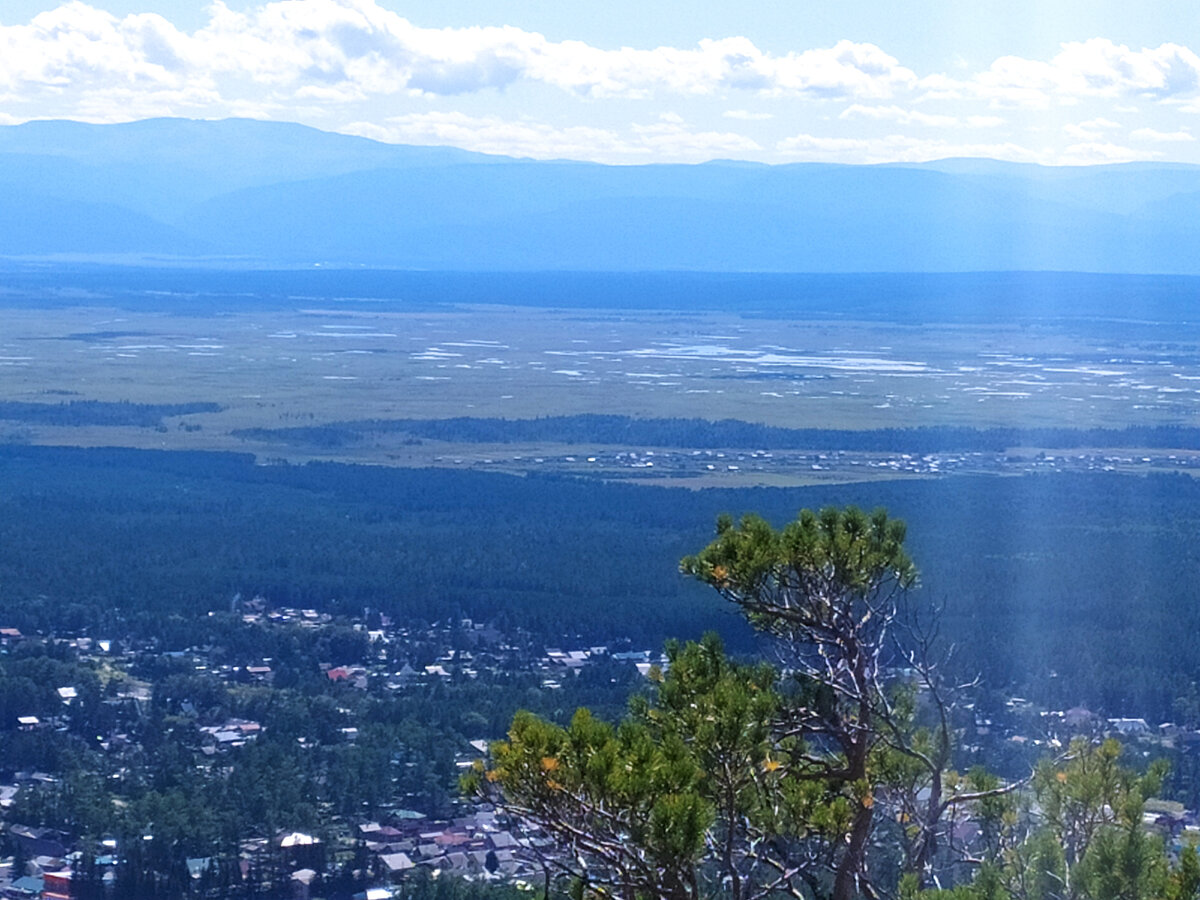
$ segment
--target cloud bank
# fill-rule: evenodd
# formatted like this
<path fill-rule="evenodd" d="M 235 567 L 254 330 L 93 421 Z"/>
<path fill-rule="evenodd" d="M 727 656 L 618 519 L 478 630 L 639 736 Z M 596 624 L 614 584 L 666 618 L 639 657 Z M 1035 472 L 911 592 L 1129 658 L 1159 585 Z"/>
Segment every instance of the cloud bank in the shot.
<path fill-rule="evenodd" d="M 112 122 L 161 115 L 216 117 L 235 115 L 295 120 L 388 140 L 436 141 L 495 152 L 611 160 L 692 159 L 731 156 L 762 159 L 844 158 L 851 162 L 906 158 L 944 150 L 1050 163 L 1152 158 L 1148 145 L 1181 148 L 1194 141 L 1186 122 L 1162 118 L 1117 123 L 1114 119 L 1151 108 L 1176 117 L 1200 113 L 1200 56 L 1180 43 L 1137 49 L 1102 38 L 1064 44 L 1047 60 L 1004 55 L 977 72 L 918 73 L 875 44 L 842 40 L 831 45 L 773 55 L 741 35 L 703 40 L 693 47 L 602 48 L 574 40 L 556 41 L 517 27 L 423 28 L 372 0 L 274 0 L 240 13 L 217 0 L 208 9 L 208 23 L 189 33 L 158 14 L 114 15 L 81 0 L 72 0 L 20 24 L 0 24 L 0 124 L 50 116 Z M 1054 140 L 1019 119 L 1087 106 L 1091 114 L 1054 124 Z M 667 116 L 672 103 L 711 104 L 706 124 L 693 127 Z M 540 120 L 542 109 L 527 102 L 529 90 L 556 97 L 557 122 Z M 624 103 L 622 124 L 596 114 Z M 495 97 L 502 112 L 481 114 L 482 98 Z"/>
<path fill-rule="evenodd" d="M 742 36 L 702 41 L 697 47 L 605 50 L 576 41 L 552 42 L 539 34 L 513 27 L 421 28 L 370 0 L 279 0 L 245 13 L 233 12 L 219 0 L 213 4 L 207 26 L 187 34 L 159 15 L 148 14 L 117 17 L 76 0 L 21 25 L 0 26 L 0 84 L 7 93 L 136 88 L 146 91 L 191 92 L 192 102 L 203 102 L 222 81 L 246 81 L 298 97 L 335 101 L 402 92 L 448 96 L 506 87 L 518 81 L 537 82 L 587 97 L 642 97 L 653 93 L 704 94 L 732 90 L 828 98 L 886 98 L 915 84 L 916 75 L 873 44 L 842 41 L 831 47 L 773 57 Z"/>

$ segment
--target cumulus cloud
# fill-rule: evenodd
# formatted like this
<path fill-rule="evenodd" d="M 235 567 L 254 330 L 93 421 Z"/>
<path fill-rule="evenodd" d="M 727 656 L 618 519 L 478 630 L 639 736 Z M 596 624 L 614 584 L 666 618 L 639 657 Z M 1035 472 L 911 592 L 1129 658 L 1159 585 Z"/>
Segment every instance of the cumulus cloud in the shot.
<path fill-rule="evenodd" d="M 361 122 L 351 124 L 342 131 L 385 142 L 430 145 L 450 145 L 480 152 L 543 159 L 563 158 L 590 159 L 641 155 L 644 162 L 649 152 L 646 148 L 637 149 L 628 145 L 617 132 L 607 129 L 585 126 L 554 127 L 545 123 L 527 120 L 509 121 L 497 116 L 472 116 L 458 111 L 439 111 L 390 117 L 381 123 Z"/>
<path fill-rule="evenodd" d="M 1134 140 L 1162 143 L 1181 142 L 1191 142 L 1197 140 L 1186 127 L 1172 132 L 1164 132 L 1149 128 L 1140 128 L 1130 132 L 1130 138 Z"/>
<path fill-rule="evenodd" d="M 1052 164 L 1065 165 L 1089 165 L 1151 160 L 1158 158 L 1162 155 L 1158 151 L 1139 150 L 1105 141 L 1093 141 L 1070 145 L 1057 155 Z"/>
<path fill-rule="evenodd" d="M 997 127 L 1005 123 L 1004 119 L 997 116 L 970 115 L 962 118 L 949 115 L 925 113 L 919 110 L 906 109 L 896 105 L 874 105 L 852 104 L 839 114 L 838 119 L 860 119 L 895 123 L 899 125 L 915 125 L 925 127 L 946 129 L 966 127 L 973 128 L 988 128 Z"/>
<path fill-rule="evenodd" d="M 115 121 L 157 116 L 242 116 L 296 120 L 385 139 L 443 143 L 494 152 L 604 160 L 701 159 L 719 156 L 778 159 L 845 153 L 859 161 L 988 155 L 1033 161 L 1134 159 L 1156 155 L 1148 146 L 1192 141 L 1191 133 L 1160 117 L 1128 135 L 1136 150 L 1113 141 L 1121 126 L 1095 112 L 1138 114 L 1147 107 L 1177 115 L 1200 110 L 1200 57 L 1179 43 L 1135 50 L 1102 38 L 1064 44 L 1047 60 L 1006 56 L 973 73 L 962 59 L 948 72 L 917 74 L 876 44 L 850 41 L 784 53 L 766 51 L 744 36 L 712 38 L 688 47 L 601 48 L 576 40 L 554 40 L 514 26 L 435 28 L 418 26 L 375 0 L 259 0 L 235 10 L 221 0 L 212 0 L 205 25 L 189 31 L 156 14 L 113 15 L 101 8 L 104 0 L 69 0 L 21 25 L 0 25 L 0 123 L 55 116 L 96 121 Z M 737 132 L 737 122 L 766 122 L 753 130 L 762 140 L 778 141 L 782 121 L 807 129 L 832 118 L 863 131 L 913 132 L 869 139 L 799 135 L 765 146 Z M 553 104 L 559 121 L 568 105 L 583 111 L 607 101 L 639 101 L 638 125 L 596 127 L 587 111 L 555 127 L 540 120 Z M 703 128 L 661 111 L 669 105 L 711 117 Z M 1003 126 L 1007 129 L 975 142 L 947 135 Z M 1059 128 L 1054 119 L 1074 104 L 1086 112 Z M 495 97 L 494 116 L 479 114 Z M 1056 141 L 1053 149 L 1031 145 Z"/>
<path fill-rule="evenodd" d="M 914 125 L 945 128 L 959 126 L 959 120 L 953 116 L 932 114 L 902 108 L 894 105 L 884 106 L 871 106 L 855 104 L 848 107 L 839 114 L 839 119 L 848 119 L 859 118 L 893 122 L 903 125 Z"/>
<path fill-rule="evenodd" d="M 753 111 L 742 109 L 731 109 L 722 113 L 723 117 L 736 120 L 747 121 L 766 121 L 774 118 L 774 114 L 768 112 L 758 111 Z"/>
<path fill-rule="evenodd" d="M 733 155 L 740 156 L 759 153 L 762 149 L 756 141 L 735 133 L 691 130 L 678 116 L 664 117 L 657 122 L 632 126 L 627 132 L 584 126 L 561 127 L 530 119 L 507 120 L 497 116 L 471 116 L 454 110 L 392 116 L 381 124 L 365 122 L 354 123 L 344 131 L 385 142 L 436 145 L 451 145 L 481 152 L 539 159 L 571 158 L 610 163 L 641 163 L 663 158 L 700 161 Z"/>
<path fill-rule="evenodd" d="M 1136 49 L 1099 37 L 1083 41 L 1062 43 L 1058 52 L 1048 60 L 1006 55 L 994 60 L 987 68 L 972 75 L 931 73 L 917 80 L 917 102 L 981 100 L 999 108 L 1047 110 L 1057 106 L 1073 106 L 1091 98 L 1111 101 L 1116 112 L 1137 112 L 1136 101 L 1178 103 L 1200 96 L 1200 56 L 1186 46 L 1167 42 L 1157 47 Z"/>
<path fill-rule="evenodd" d="M 631 130 L 638 144 L 654 152 L 657 157 L 679 159 L 710 159 L 721 156 L 744 156 L 756 153 L 762 149 L 757 142 L 745 136 L 733 132 L 693 131 L 681 122 L 665 121 L 651 125 L 634 125 Z"/>
<path fill-rule="evenodd" d="M 960 143 L 934 138 L 916 138 L 906 135 L 894 134 L 879 138 L 848 138 L 819 136 L 803 133 L 782 140 L 775 146 L 779 152 L 795 160 L 845 162 L 850 163 L 919 162 L 956 157 L 983 157 L 1022 162 L 1044 162 L 1044 155 L 1013 143 Z"/>
<path fill-rule="evenodd" d="M 1083 165 L 1153 159 L 1160 155 L 1156 152 L 1133 149 L 1103 142 L 1073 144 L 1062 150 L 1050 148 L 1033 149 L 1011 142 L 959 142 L 936 138 L 916 138 L 906 135 L 894 134 L 879 138 L 848 138 L 819 136 L 803 133 L 782 140 L 776 146 L 777 151 L 795 160 L 855 163 L 918 162 L 960 157 L 983 158 L 1047 165 Z"/>
<path fill-rule="evenodd" d="M 885 98 L 915 82 L 917 76 L 875 45 L 842 40 L 833 46 L 778 56 L 762 51 L 744 36 L 702 41 L 692 48 L 600 49 L 579 41 L 550 41 L 540 34 L 512 27 L 422 28 L 371 0 L 276 0 L 242 13 L 233 11 L 219 0 L 212 5 L 207 26 L 187 34 L 158 15 L 132 15 L 120 18 L 76 0 L 39 15 L 27 25 L 0 27 L 0 84 L 6 89 L 68 91 L 124 84 L 171 90 L 237 80 L 322 100 L 346 102 L 382 94 L 408 93 L 449 96 L 530 81 L 591 97 L 642 97 L 661 92 L 698 95 L 739 90 L 820 98 Z"/>
<path fill-rule="evenodd" d="M 153 14 L 130 15 L 122 20 L 75 0 L 56 9 L 36 15 L 28 25 L 0 26 L 0 89 L 8 93 L 24 88 L 54 93 L 71 90 L 85 83 L 109 88 L 124 87 L 148 93 L 181 91 L 190 88 L 203 91 L 207 84 L 190 84 L 187 40 L 168 20 Z"/>
<path fill-rule="evenodd" d="M 1193 97 L 1200 88 L 1200 57 L 1187 47 L 1173 43 L 1165 43 L 1156 48 L 1133 49 L 1104 38 L 1094 38 L 1086 41 L 1064 43 L 1059 53 L 1046 62 L 1013 56 L 1001 57 L 970 82 L 974 92 L 999 104 L 1044 108 L 1055 102 L 1076 101 L 1082 98 L 1099 97 L 1125 100 L 1140 98 L 1171 100 Z"/>
<path fill-rule="evenodd" d="M 1063 126 L 1063 133 L 1073 140 L 1087 142 L 1100 140 L 1105 132 L 1120 129 L 1121 124 L 1102 117 L 1098 117 L 1093 119 L 1077 123 L 1069 123 Z"/>

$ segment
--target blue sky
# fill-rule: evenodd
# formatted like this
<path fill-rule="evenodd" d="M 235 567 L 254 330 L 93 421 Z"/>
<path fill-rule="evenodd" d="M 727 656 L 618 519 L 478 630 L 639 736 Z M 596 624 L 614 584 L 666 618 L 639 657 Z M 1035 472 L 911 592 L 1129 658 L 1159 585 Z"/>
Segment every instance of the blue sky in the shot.
<path fill-rule="evenodd" d="M 876 162 L 979 156 L 1058 165 L 1147 160 L 1200 162 L 1200 5 L 1193 0 L 1139 5 L 1104 0 L 956 0 L 820 3 L 778 0 L 708 5 L 677 0 L 582 2 L 575 0 L 230 0 L 213 4 L 147 0 L 4 0 L 0 5 L 0 124 L 47 118 L 117 121 L 163 115 L 215 118 L 236 115 L 292 121 L 393 142 L 451 145 L 511 155 L 634 163 L 735 158 L 777 163 L 809 160 Z"/>

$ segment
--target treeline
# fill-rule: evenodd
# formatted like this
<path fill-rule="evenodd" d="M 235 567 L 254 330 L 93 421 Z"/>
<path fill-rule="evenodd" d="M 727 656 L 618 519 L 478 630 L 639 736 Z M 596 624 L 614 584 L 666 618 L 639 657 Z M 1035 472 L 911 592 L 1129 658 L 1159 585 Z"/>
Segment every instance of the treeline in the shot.
<path fill-rule="evenodd" d="M 222 406 L 212 402 L 192 402 L 172 404 L 151 404 L 122 401 L 73 400 L 55 404 L 15 401 L 0 401 L 0 419 L 30 424 L 61 426 L 128 426 L 150 428 L 162 426 L 164 418 L 191 414 L 221 412 Z"/>
<path fill-rule="evenodd" d="M 6 263 L 4 274 L 7 290 L 0 300 L 4 307 L 44 309 L 78 306 L 80 292 L 102 297 L 104 303 L 121 309 L 186 315 L 211 315 L 231 311 L 295 309 L 309 298 L 336 299 L 339 308 L 413 311 L 444 308 L 460 304 L 583 310 L 700 310 L 789 319 L 916 323 L 956 321 L 1071 322 L 1072 327 L 1125 337 L 1139 328 L 1149 333 L 1165 322 L 1189 322 L 1200 285 L 1196 276 L 1099 274 L 1075 272 L 823 273 L 615 272 L 448 272 L 383 269 L 337 269 L 283 270 L 152 268 L 95 265 L 41 269 Z M 1129 309 L 1138 309 L 1138 319 L 1153 326 L 1130 320 Z"/>
<path fill-rule="evenodd" d="M 233 595 L 263 593 L 271 602 L 357 615 L 368 606 L 401 621 L 436 621 L 464 615 L 560 642 L 565 634 L 594 644 L 625 636 L 645 647 L 718 629 L 734 651 L 753 649 L 752 638 L 730 609 L 677 573 L 678 561 L 707 542 L 717 513 L 756 510 L 774 522 L 788 521 L 800 508 L 853 503 L 869 509 L 880 505 L 908 523 L 911 552 L 921 571 L 920 600 L 946 602 L 942 634 L 959 644 L 958 661 L 998 695 L 1013 690 L 1062 709 L 1081 703 L 1108 714 L 1200 723 L 1200 703 L 1193 685 L 1200 670 L 1200 644 L 1178 638 L 1200 629 L 1200 483 L 1187 477 L 1049 474 L 1016 478 L 972 477 L 803 488 L 687 491 L 551 477 L 339 465 L 259 466 L 247 455 L 0 447 L 0 583 L 6 623 L 30 632 L 90 629 L 92 635 L 144 634 L 172 650 L 207 642 L 206 612 L 228 610 Z"/>
<path fill-rule="evenodd" d="M 862 430 L 787 428 L 731 419 L 713 421 L 695 418 L 636 418 L 619 415 L 584 414 L 520 419 L 461 417 L 441 419 L 370 419 L 309 426 L 238 429 L 231 433 L 246 440 L 328 449 L 350 446 L 383 435 L 403 435 L 411 438 L 461 443 L 553 443 L 688 448 L 703 448 L 917 453 L 954 452 L 999 452 L 1019 446 L 1052 449 L 1115 448 L 1200 449 L 1200 428 L 1184 426 L 1131 426 L 1120 429 L 1096 428 L 1035 428 L 940 426 Z"/>

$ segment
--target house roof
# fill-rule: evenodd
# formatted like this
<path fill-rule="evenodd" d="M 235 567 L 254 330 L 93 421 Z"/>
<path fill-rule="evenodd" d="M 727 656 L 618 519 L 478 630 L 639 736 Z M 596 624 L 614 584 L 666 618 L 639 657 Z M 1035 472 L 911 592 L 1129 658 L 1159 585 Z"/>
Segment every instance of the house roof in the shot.
<path fill-rule="evenodd" d="M 298 846 L 306 846 L 316 844 L 320 842 L 318 838 L 310 835 L 298 832 L 295 832 L 284 836 L 280 840 L 280 846 L 284 848 Z"/>
<path fill-rule="evenodd" d="M 401 852 L 386 854 L 379 857 L 380 861 L 392 872 L 399 871 L 403 871 L 414 867 L 415 865 L 409 856 L 405 853 Z"/>

